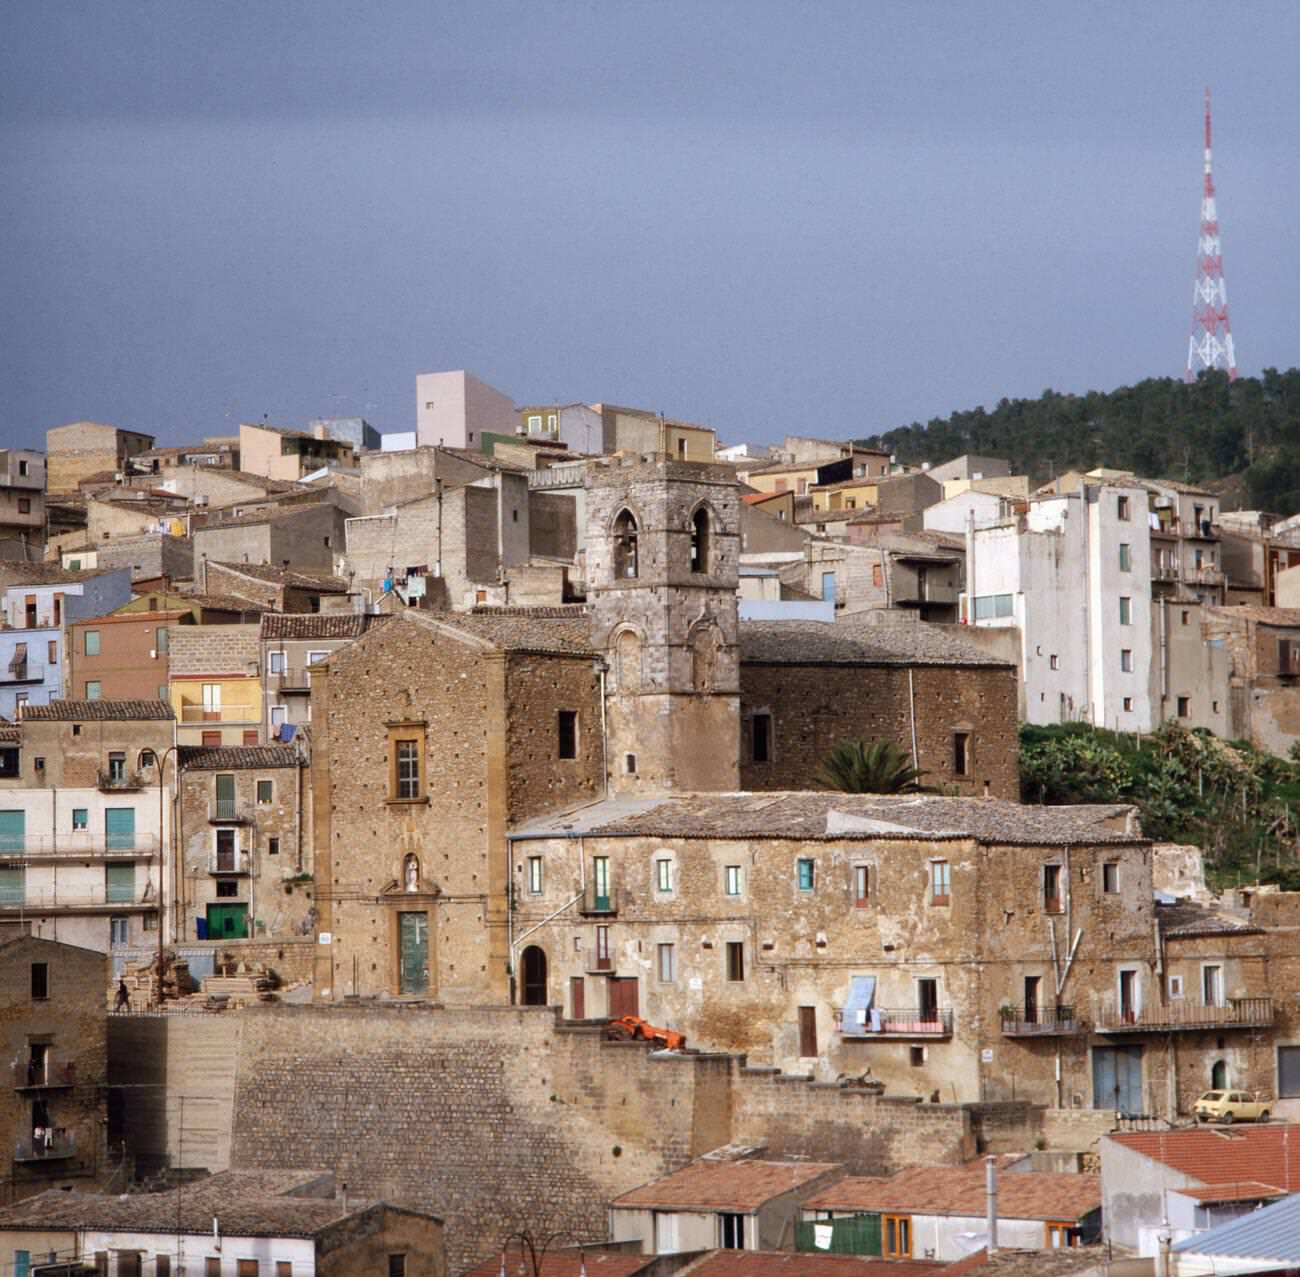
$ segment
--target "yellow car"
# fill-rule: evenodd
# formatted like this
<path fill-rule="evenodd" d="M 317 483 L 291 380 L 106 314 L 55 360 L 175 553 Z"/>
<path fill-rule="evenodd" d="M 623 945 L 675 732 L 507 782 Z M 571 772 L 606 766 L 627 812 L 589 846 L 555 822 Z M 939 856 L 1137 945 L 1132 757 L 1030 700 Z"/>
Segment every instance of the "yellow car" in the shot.
<path fill-rule="evenodd" d="M 1270 1117 L 1269 1102 L 1257 1099 L 1245 1091 L 1214 1090 L 1203 1093 L 1195 1103 L 1194 1111 L 1197 1121 L 1219 1121 L 1228 1124 L 1238 1121 L 1252 1121 L 1267 1122 Z"/>

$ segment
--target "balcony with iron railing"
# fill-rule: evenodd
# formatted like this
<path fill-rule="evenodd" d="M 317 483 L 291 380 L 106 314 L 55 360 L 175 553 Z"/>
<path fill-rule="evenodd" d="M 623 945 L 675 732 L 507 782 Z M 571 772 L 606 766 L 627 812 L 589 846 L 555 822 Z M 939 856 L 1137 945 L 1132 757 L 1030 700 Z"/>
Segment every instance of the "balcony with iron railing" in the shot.
<path fill-rule="evenodd" d="M 75 1132 L 70 1132 L 63 1128 L 49 1128 L 39 1137 L 34 1133 L 28 1138 L 16 1141 L 15 1148 L 15 1162 L 35 1162 L 60 1160 L 74 1157 L 76 1152 Z"/>
<path fill-rule="evenodd" d="M 217 798 L 212 800 L 209 812 L 209 823 L 234 824 L 249 824 L 254 821 L 253 806 L 250 801 L 236 798 Z"/>
<path fill-rule="evenodd" d="M 141 790 L 151 783 L 150 777 L 142 772 L 110 768 L 101 770 L 97 774 L 97 788 L 104 792 L 120 792 Z"/>
<path fill-rule="evenodd" d="M 1180 1000 L 1152 1006 L 1123 1007 L 1107 1001 L 1095 1017 L 1095 1031 L 1106 1034 L 1219 1030 L 1237 1028 L 1266 1028 L 1274 1024 L 1274 1004 L 1270 997 L 1227 998 L 1219 1005 Z"/>
<path fill-rule="evenodd" d="M 75 1065 L 72 1058 L 46 1055 L 43 1065 L 34 1060 L 28 1060 L 25 1064 L 16 1060 L 11 1067 L 14 1089 L 21 1091 L 37 1091 L 72 1088 L 75 1084 Z"/>
<path fill-rule="evenodd" d="M 1007 1037 L 1067 1036 L 1082 1033 L 1084 1029 L 1072 1005 L 1036 1006 L 1007 1005 L 1000 1009 L 1001 1033 Z"/>
<path fill-rule="evenodd" d="M 57 883 L 49 889 L 14 891 L 8 888 L 0 891 L 0 916 L 65 913 L 70 914 L 96 914 L 158 909 L 156 892 L 148 888 L 141 890 L 132 887 L 130 891 L 114 888 L 87 888 L 85 883 L 61 890 Z"/>
<path fill-rule="evenodd" d="M 214 875 L 246 875 L 250 873 L 250 859 L 248 851 L 243 848 L 229 851 L 217 850 L 209 853 L 208 872 Z"/>
<path fill-rule="evenodd" d="M 612 915 L 618 913 L 619 903 L 618 889 L 607 885 L 603 891 L 598 891 L 594 883 L 588 883 L 579 906 L 579 913 L 586 915 Z"/>
<path fill-rule="evenodd" d="M 181 702 L 181 723 L 260 723 L 260 709 L 257 704 L 250 702 L 227 703 L 220 706 L 206 706 L 202 704 Z"/>
<path fill-rule="evenodd" d="M 844 1038 L 877 1039 L 900 1038 L 949 1038 L 953 1031 L 953 1012 L 949 1009 L 942 1010 L 928 1007 L 895 1009 L 873 1008 L 865 1012 L 854 1012 L 846 1021 L 844 1009 L 834 1009 L 835 1030 Z"/>
<path fill-rule="evenodd" d="M 1183 578 L 1184 582 L 1189 585 L 1216 586 L 1222 585 L 1226 579 L 1223 571 L 1215 567 L 1207 567 L 1197 568 L 1193 567 L 1186 571 Z"/>
<path fill-rule="evenodd" d="M 271 675 L 272 686 L 281 694 L 309 694 L 311 689 L 310 670 L 305 667 L 290 667 Z"/>
<path fill-rule="evenodd" d="M 45 681 L 46 669 L 44 665 L 31 662 L 22 662 L 17 664 L 11 663 L 7 666 L 0 667 L 0 684 L 39 683 Z"/>
<path fill-rule="evenodd" d="M 153 857 L 159 850 L 158 835 L 139 833 L 92 833 L 87 829 L 56 834 L 0 834 L 0 867 L 19 862 L 49 860 L 57 862 L 90 859 L 136 859 Z"/>

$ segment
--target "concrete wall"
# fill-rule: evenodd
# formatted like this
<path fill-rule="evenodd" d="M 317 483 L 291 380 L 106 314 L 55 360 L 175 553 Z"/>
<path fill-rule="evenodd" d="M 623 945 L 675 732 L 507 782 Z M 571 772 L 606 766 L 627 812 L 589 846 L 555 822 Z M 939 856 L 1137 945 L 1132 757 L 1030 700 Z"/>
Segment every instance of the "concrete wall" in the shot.
<path fill-rule="evenodd" d="M 417 439 L 420 446 L 440 445 L 457 448 L 478 448 L 483 431 L 513 435 L 518 419 L 512 399 L 463 370 L 417 375 Z"/>

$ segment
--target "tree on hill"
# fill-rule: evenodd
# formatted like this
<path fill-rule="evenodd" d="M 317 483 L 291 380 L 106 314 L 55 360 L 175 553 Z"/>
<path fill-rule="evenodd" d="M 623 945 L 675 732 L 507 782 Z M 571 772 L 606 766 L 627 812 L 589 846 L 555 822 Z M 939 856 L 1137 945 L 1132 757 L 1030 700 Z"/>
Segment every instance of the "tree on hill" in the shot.
<path fill-rule="evenodd" d="M 1222 372 L 1205 373 L 1191 385 L 1171 378 L 1150 379 L 1108 392 L 1067 395 L 1047 390 L 1037 399 L 1002 399 L 992 411 L 980 407 L 885 432 L 858 442 L 892 452 L 904 463 L 941 462 L 967 452 L 1009 460 L 1014 470 L 1042 483 L 1069 469 L 1087 470 L 1100 466 L 1131 470 L 1143 475 L 1205 482 L 1233 474 L 1243 473 L 1251 506 L 1284 514 L 1300 512 L 1300 368 L 1282 372 L 1269 368 L 1257 378 L 1242 377 L 1231 384 Z"/>

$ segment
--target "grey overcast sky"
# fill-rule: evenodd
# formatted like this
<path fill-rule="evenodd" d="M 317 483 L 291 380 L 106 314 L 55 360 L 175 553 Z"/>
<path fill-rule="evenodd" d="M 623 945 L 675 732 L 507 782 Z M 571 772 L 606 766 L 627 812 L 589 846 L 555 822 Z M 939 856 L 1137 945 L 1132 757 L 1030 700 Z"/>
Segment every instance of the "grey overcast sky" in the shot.
<path fill-rule="evenodd" d="M 87 417 L 186 441 L 264 417 L 290 426 L 315 416 L 364 415 L 385 432 L 414 428 L 416 373 L 464 366 L 520 401 L 607 399 L 711 423 L 728 442 L 803 433 L 854 436 L 1017 395 L 1110 388 L 1151 375 L 1180 375 L 1185 358 L 1200 191 L 1202 89 L 1214 87 L 1216 173 L 1234 334 L 1243 371 L 1295 365 L 1300 241 L 1300 6 L 1295 3 L 951 3 L 471 0 L 5 0 L 0 16 L 0 442 L 41 446 L 46 427 Z"/>

